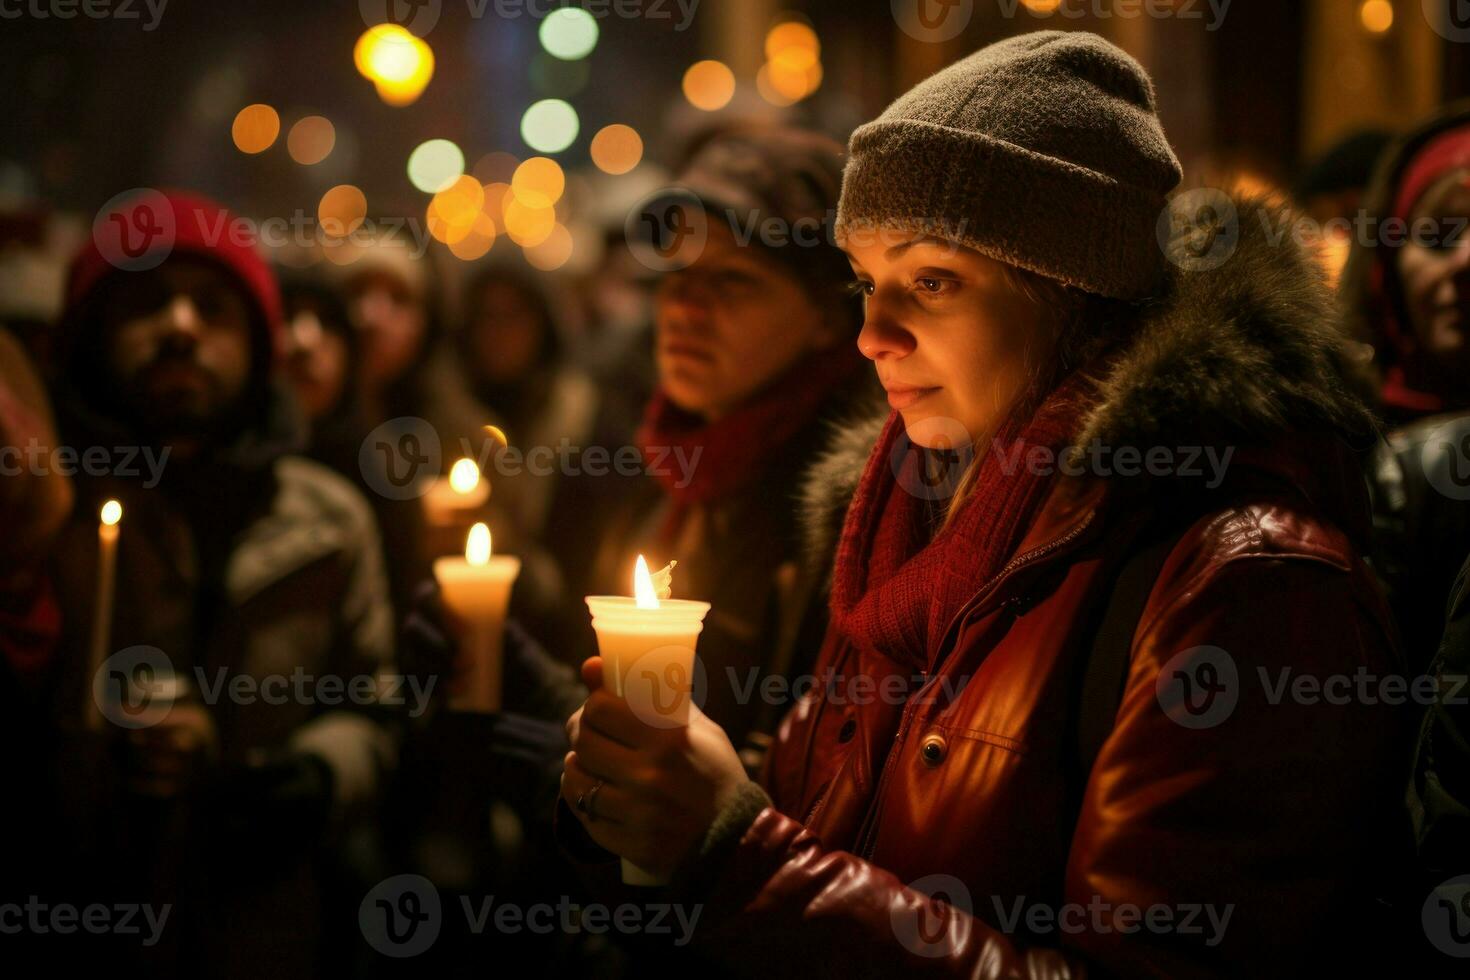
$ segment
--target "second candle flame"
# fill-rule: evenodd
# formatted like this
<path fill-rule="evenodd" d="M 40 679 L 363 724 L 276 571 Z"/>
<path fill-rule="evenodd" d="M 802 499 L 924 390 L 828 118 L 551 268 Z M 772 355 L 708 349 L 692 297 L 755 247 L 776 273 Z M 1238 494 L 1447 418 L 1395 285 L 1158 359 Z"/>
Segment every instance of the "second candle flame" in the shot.
<path fill-rule="evenodd" d="M 468 534 L 465 552 L 467 562 L 473 566 L 483 566 L 489 563 L 492 551 L 492 537 L 487 524 L 480 522 L 473 525 Z"/>
<path fill-rule="evenodd" d="M 480 481 L 481 475 L 479 468 L 473 460 L 466 457 L 459 460 L 452 466 L 449 475 L 449 482 L 452 489 L 459 494 L 468 494 L 474 490 Z"/>
<path fill-rule="evenodd" d="M 634 578 L 634 595 L 637 609 L 658 609 L 660 605 L 657 593 L 654 587 L 651 575 L 645 558 L 640 554 L 637 559 Z"/>

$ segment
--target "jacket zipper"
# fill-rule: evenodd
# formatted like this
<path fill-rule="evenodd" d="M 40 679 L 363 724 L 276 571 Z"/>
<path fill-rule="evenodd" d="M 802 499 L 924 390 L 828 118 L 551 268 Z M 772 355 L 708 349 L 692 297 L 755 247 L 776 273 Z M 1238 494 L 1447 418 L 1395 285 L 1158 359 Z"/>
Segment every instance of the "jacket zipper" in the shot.
<path fill-rule="evenodd" d="M 950 635 L 964 618 L 978 605 L 981 600 L 988 597 L 1012 573 L 1067 545 L 1083 534 L 1091 526 L 1096 510 L 1089 510 L 1082 520 L 1061 536 L 1049 542 L 1011 560 L 977 592 L 975 596 L 962 607 L 950 621 L 943 636 L 946 645 L 949 641 Z"/>
<path fill-rule="evenodd" d="M 1089 510 L 1082 521 L 1061 536 L 1010 561 L 967 602 L 951 621 L 946 630 L 944 643 L 948 645 L 950 633 L 954 631 L 959 623 L 981 600 L 989 595 L 1007 577 L 1020 568 L 1032 563 L 1072 542 L 1090 527 L 1096 510 Z M 863 836 L 858 853 L 863 860 L 871 860 L 875 849 L 879 813 L 875 810 Z M 892 768 L 889 762 L 891 755 L 885 761 L 879 783 L 874 795 L 875 807 L 881 805 Z M 894 738 L 894 746 L 901 744 L 913 717 L 912 710 L 905 710 Z"/>

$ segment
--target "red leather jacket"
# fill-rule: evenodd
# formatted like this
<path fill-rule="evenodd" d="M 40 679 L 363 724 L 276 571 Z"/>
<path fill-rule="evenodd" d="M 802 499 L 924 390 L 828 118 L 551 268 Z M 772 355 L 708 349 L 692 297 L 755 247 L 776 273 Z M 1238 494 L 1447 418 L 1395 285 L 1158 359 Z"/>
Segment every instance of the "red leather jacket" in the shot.
<path fill-rule="evenodd" d="M 905 699 L 866 698 L 855 684 L 822 685 L 788 714 L 773 745 L 763 782 L 773 802 L 732 834 L 729 851 L 708 868 L 700 948 L 739 976 L 1079 976 L 1094 973 L 1172 977 L 1284 973 L 1343 944 L 1370 891 L 1369 872 L 1388 849 L 1386 824 L 1402 784 L 1403 691 L 1382 680 L 1401 669 L 1384 601 L 1354 542 L 1367 528 L 1367 501 L 1357 464 L 1340 442 L 1299 439 L 1291 418 L 1345 418 L 1352 413 L 1321 357 L 1332 345 L 1308 312 L 1325 314 L 1304 278 L 1283 277 L 1276 266 L 1291 259 L 1250 240 L 1254 221 L 1242 217 L 1242 252 L 1222 271 L 1184 278 L 1139 332 L 1152 351 L 1126 357 L 1089 429 L 1113 445 L 1186 446 L 1208 419 L 1277 430 L 1267 449 L 1237 451 L 1222 482 L 1202 499 L 1163 566 L 1137 627 L 1116 722 L 1089 773 L 1077 765 L 1075 706 L 1098 618 L 1152 497 L 1119 493 L 1111 480 L 1061 478 L 1003 573 L 977 587 L 935 664 L 896 663 L 829 631 L 815 670 L 818 679 L 918 675 L 918 688 Z"/>

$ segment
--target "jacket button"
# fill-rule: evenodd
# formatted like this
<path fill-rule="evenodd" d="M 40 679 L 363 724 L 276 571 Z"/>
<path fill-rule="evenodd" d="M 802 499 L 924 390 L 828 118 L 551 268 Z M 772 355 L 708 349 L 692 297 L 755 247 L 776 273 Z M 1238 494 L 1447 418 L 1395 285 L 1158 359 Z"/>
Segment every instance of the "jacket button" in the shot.
<path fill-rule="evenodd" d="M 938 734 L 930 734 L 923 741 L 920 752 L 921 757 L 926 765 L 932 768 L 938 766 L 945 756 L 947 746 L 944 737 Z"/>
<path fill-rule="evenodd" d="M 856 728 L 856 721 L 850 718 L 844 722 L 839 731 L 838 736 L 839 743 L 845 743 L 851 740 L 855 734 Z"/>

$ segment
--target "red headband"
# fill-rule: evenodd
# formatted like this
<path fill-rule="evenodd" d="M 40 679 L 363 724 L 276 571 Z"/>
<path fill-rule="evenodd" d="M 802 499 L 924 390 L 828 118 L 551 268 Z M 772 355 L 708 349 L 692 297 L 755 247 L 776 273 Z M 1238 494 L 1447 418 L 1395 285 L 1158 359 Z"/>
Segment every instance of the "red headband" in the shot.
<path fill-rule="evenodd" d="M 1456 169 L 1470 168 L 1470 122 L 1437 135 L 1418 152 L 1404 172 L 1394 203 L 1393 215 L 1407 219 L 1412 210 L 1424 193 L 1445 174 Z"/>

